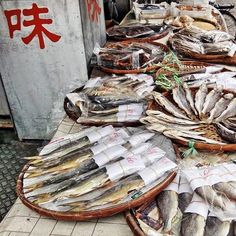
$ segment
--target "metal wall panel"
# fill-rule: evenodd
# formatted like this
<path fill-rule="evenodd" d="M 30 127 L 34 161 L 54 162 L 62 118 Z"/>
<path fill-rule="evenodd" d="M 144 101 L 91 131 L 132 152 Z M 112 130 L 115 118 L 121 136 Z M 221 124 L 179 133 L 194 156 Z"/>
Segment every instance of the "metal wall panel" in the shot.
<path fill-rule="evenodd" d="M 17 132 L 20 139 L 48 139 L 64 115 L 63 106 L 63 101 L 65 94 L 82 85 L 87 79 L 87 68 L 83 38 L 79 2 L 72 0 L 34 0 L 5 0 L 0 2 L 0 35 L 1 39 L 0 56 L 0 69 Z M 23 26 L 23 20 L 28 20 L 33 18 L 25 15 L 22 9 L 31 9 L 34 2 L 40 7 L 47 7 L 50 12 L 40 15 L 40 17 L 53 19 L 53 23 L 44 25 L 45 28 L 53 33 L 61 36 L 60 40 L 54 43 L 44 35 L 45 45 L 45 49 L 40 49 L 37 36 L 27 45 L 22 41 L 22 37 L 28 36 L 34 28 L 33 26 L 27 27 Z M 9 36 L 9 32 L 6 17 L 3 10 L 11 10 L 14 9 L 21 9 L 21 30 L 16 30 L 12 39 Z M 12 24 L 17 24 L 17 17 L 12 20 Z"/>
<path fill-rule="evenodd" d="M 7 102 L 4 91 L 1 80 L 1 77 L 0 79 L 0 116 L 2 115 L 7 116 L 5 115 L 10 115 Z"/>
<path fill-rule="evenodd" d="M 101 10 L 101 12 L 98 16 L 98 21 L 92 19 L 89 15 L 88 9 L 87 2 L 92 0 L 85 0 L 83 1 L 79 0 L 80 4 L 81 14 L 82 24 L 83 30 L 83 34 L 85 45 L 86 58 L 87 62 L 89 62 L 94 49 L 95 44 L 98 43 L 102 46 L 104 45 L 106 41 L 106 37 L 105 22 L 104 17 L 103 0 L 97 0 L 97 2 Z M 91 14 L 93 13 L 92 11 Z"/>

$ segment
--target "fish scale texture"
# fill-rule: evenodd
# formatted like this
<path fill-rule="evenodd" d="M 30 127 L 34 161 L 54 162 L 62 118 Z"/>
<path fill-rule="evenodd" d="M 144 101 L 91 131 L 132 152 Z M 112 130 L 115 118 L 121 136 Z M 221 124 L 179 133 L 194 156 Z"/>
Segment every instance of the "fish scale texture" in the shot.
<path fill-rule="evenodd" d="M 22 157 L 33 155 L 37 154 L 37 149 L 40 145 L 37 143 L 23 143 L 14 141 L 9 144 L 0 144 L 0 222 L 15 202 L 17 197 L 15 189 L 16 187 L 16 183 L 18 176 L 26 162 Z"/>

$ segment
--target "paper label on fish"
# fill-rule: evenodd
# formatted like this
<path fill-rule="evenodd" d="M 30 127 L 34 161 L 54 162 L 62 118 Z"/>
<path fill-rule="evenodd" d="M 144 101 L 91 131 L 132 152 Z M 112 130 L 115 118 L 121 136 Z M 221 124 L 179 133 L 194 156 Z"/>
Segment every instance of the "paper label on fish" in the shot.
<path fill-rule="evenodd" d="M 143 160 L 142 160 L 140 155 L 130 155 L 129 157 L 125 159 L 106 166 L 107 173 L 109 177 L 110 180 L 113 181 L 117 180 L 123 177 L 134 173 L 140 170 L 145 168 L 145 166 Z"/>
<path fill-rule="evenodd" d="M 100 140 L 102 138 L 110 134 L 115 132 L 114 128 L 111 126 L 106 126 L 106 127 L 98 129 L 87 134 L 87 136 L 90 142 L 93 143 Z"/>
<path fill-rule="evenodd" d="M 188 213 L 186 212 L 190 213 L 194 213 L 198 214 L 202 216 L 206 219 L 207 219 L 208 212 L 209 208 L 208 206 L 202 198 L 195 193 L 194 194 L 192 200 L 188 207 L 186 208 L 185 212 Z"/>
<path fill-rule="evenodd" d="M 184 193 L 191 193 L 192 195 L 193 191 L 187 179 L 184 175 L 181 175 L 180 178 L 180 180 L 178 192 L 179 194 Z"/>
<path fill-rule="evenodd" d="M 141 154 L 147 151 L 152 145 L 153 144 L 146 142 L 148 143 L 143 143 L 138 146 L 139 147 L 134 147 L 127 152 L 124 156 L 124 158 L 125 158 L 131 155 Z"/>
<path fill-rule="evenodd" d="M 117 146 L 113 146 L 107 149 L 92 157 L 95 161 L 96 163 L 99 167 L 104 165 L 110 162 L 111 161 L 116 159 L 120 157 L 126 152 L 127 152 L 127 149 L 120 145 L 115 145 Z"/>
<path fill-rule="evenodd" d="M 179 171 L 174 179 L 163 191 L 169 190 L 174 191 L 177 193 L 178 193 L 179 184 L 180 178 L 180 174 Z"/>
<path fill-rule="evenodd" d="M 222 182 L 236 181 L 236 166 L 235 164 L 231 164 L 223 163 L 224 164 L 214 166 L 199 168 L 195 168 L 183 170 L 183 172 L 189 182 L 192 189 L 194 190 L 199 187 L 209 185 L 211 186 L 217 183 Z"/>
<path fill-rule="evenodd" d="M 157 147 L 153 147 L 155 148 L 151 148 L 145 152 L 141 154 L 141 157 L 145 164 L 145 166 L 147 166 L 153 163 L 157 160 L 164 157 L 166 154 L 166 152 L 161 149 Z"/>
<path fill-rule="evenodd" d="M 137 134 L 136 134 L 130 137 L 132 138 L 129 139 L 129 143 L 134 147 L 140 144 L 141 143 L 145 142 L 151 138 L 155 135 L 155 133 L 147 132 L 143 132 L 145 133 Z"/>
<path fill-rule="evenodd" d="M 134 121 L 139 120 L 144 110 L 143 105 L 141 104 L 131 104 L 129 105 L 123 105 L 119 106 L 118 110 L 119 110 L 117 114 L 116 113 L 117 121 L 119 122 L 130 121 Z"/>
<path fill-rule="evenodd" d="M 100 86 L 102 84 L 102 80 L 101 77 L 95 77 L 97 78 L 92 78 L 87 81 L 84 87 L 84 89 L 87 88 L 92 88 Z"/>
<path fill-rule="evenodd" d="M 150 166 L 149 166 L 143 170 L 138 173 L 144 181 L 145 185 L 147 185 L 151 183 L 163 175 L 164 173 L 177 167 L 177 165 L 173 162 L 168 159 L 169 158 L 164 157 L 157 161 L 153 164 Z"/>
<path fill-rule="evenodd" d="M 91 128 L 84 129 L 77 133 L 73 134 L 66 135 L 62 137 L 60 137 L 56 139 L 54 139 L 48 144 L 40 151 L 39 155 L 46 155 L 59 148 L 72 142 L 74 142 L 79 139 L 85 136 L 86 136 L 86 134 L 97 129 L 97 127 L 89 127 Z"/>
<path fill-rule="evenodd" d="M 109 135 L 108 138 L 107 138 L 101 142 L 100 142 L 96 145 L 92 147 L 91 146 L 91 151 L 92 151 L 94 155 L 98 154 L 103 151 L 110 147 L 121 144 L 124 144 L 126 141 L 116 133 L 115 134 Z"/>

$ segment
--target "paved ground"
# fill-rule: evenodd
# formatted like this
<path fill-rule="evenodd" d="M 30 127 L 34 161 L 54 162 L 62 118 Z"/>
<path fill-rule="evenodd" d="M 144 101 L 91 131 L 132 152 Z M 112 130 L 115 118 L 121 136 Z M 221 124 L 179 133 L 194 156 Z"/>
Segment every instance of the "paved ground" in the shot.
<path fill-rule="evenodd" d="M 13 132 L 9 131 L 2 131 L 1 129 L 0 134 L 1 138 L 4 136 L 5 138 L 1 140 L 0 145 L 0 222 L 2 219 L 14 203 L 17 197 L 15 189 L 16 187 L 16 181 L 19 174 L 22 168 L 26 162 L 22 157 L 26 156 L 35 155 L 40 144 L 38 143 L 23 143 L 16 141 Z"/>

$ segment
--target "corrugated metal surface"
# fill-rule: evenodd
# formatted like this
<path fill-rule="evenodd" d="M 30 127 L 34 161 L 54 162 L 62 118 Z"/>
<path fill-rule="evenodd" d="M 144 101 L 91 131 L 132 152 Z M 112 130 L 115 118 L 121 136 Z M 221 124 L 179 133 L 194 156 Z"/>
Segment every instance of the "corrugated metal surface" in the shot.
<path fill-rule="evenodd" d="M 56 128 L 58 124 L 65 114 L 63 108 L 63 100 L 66 94 L 72 90 L 82 85 L 87 79 L 87 69 L 79 3 L 85 1 L 63 0 L 39 0 L 35 1 L 27 0 L 6 0 L 0 2 L 1 9 L 0 12 L 0 35 L 1 39 L 0 56 L 0 68 L 4 84 L 7 94 L 15 125 L 20 139 L 42 139 L 49 138 L 52 133 Z M 45 14 L 41 14 L 40 17 L 53 19 L 53 23 L 43 26 L 50 31 L 61 36 L 60 40 L 55 43 L 51 42 L 44 34 L 45 44 L 45 49 L 40 49 L 37 36 L 27 46 L 22 42 L 22 38 L 32 33 L 33 27 L 21 27 L 21 31 L 14 31 L 14 39 L 10 39 L 8 29 L 6 18 L 3 12 L 4 10 L 21 9 L 28 9 L 32 7 L 32 3 L 37 3 L 39 7 L 47 7 L 49 12 Z M 21 23 L 25 20 L 33 19 L 29 16 L 22 16 Z M 88 38 L 85 44 L 91 44 Z M 98 39 L 94 36 L 93 42 Z M 99 35 L 98 40 L 101 40 Z M 86 57 L 89 57 L 89 52 Z"/>
<path fill-rule="evenodd" d="M 6 116 L 4 115 L 9 115 L 9 111 L 5 95 L 2 84 L 1 79 L 0 77 L 0 116 L 2 115 Z"/>

